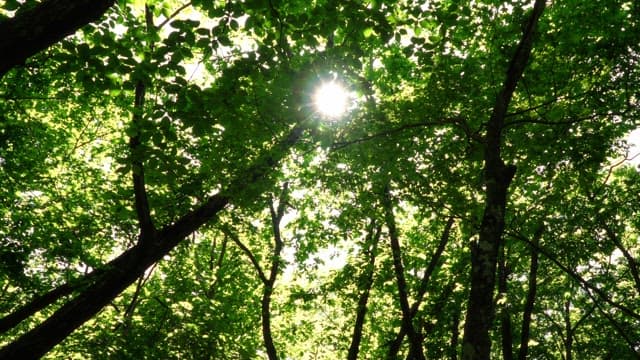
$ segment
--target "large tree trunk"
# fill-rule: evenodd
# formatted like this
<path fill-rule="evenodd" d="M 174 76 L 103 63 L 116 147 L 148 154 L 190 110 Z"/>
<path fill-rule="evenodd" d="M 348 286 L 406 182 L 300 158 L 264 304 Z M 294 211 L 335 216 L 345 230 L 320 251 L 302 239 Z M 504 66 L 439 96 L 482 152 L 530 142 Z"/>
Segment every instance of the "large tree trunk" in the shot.
<path fill-rule="evenodd" d="M 86 25 L 99 19 L 116 2 L 112 0 L 46 0 L 27 10 L 19 10 L 14 17 L 0 22 L 0 55 L 0 78 L 9 70 L 15 66 L 23 63 L 29 57 L 45 49 Z"/>
<path fill-rule="evenodd" d="M 472 245 L 471 254 L 471 286 L 466 317 L 462 351 L 462 358 L 466 360 L 477 359 L 488 360 L 490 356 L 491 344 L 489 333 L 493 323 L 493 299 L 498 251 L 504 227 L 508 188 L 515 173 L 515 167 L 506 165 L 501 156 L 501 137 L 506 113 L 514 92 L 529 59 L 533 42 L 533 36 L 536 25 L 545 7 L 545 0 L 536 0 L 533 10 L 517 48 L 508 68 L 503 87 L 495 102 L 492 114 L 487 125 L 485 140 L 484 164 L 485 204 L 484 213 L 480 229 L 478 242 Z"/>
<path fill-rule="evenodd" d="M 299 124 L 292 129 L 289 134 L 264 155 L 258 158 L 255 164 L 229 184 L 226 191 L 210 197 L 203 205 L 188 213 L 176 222 L 159 231 L 152 241 L 143 241 L 138 244 L 107 264 L 95 281 L 84 290 L 75 298 L 65 304 L 43 323 L 0 350 L 0 359 L 38 359 L 85 322 L 89 320 L 143 274 L 146 269 L 161 259 L 183 240 L 203 225 L 213 219 L 233 198 L 242 194 L 245 189 L 255 183 L 264 179 L 268 173 L 288 152 L 287 150 L 295 144 L 303 134 L 306 124 Z"/>

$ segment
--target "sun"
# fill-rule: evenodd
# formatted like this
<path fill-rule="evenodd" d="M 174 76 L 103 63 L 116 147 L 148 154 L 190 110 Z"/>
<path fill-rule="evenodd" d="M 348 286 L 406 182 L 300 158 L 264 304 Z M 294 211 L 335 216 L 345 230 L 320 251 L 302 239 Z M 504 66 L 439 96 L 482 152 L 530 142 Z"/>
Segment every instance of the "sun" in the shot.
<path fill-rule="evenodd" d="M 313 99 L 314 105 L 317 111 L 323 115 L 330 118 L 336 118 L 345 113 L 348 109 L 351 96 L 341 84 L 340 84 L 334 80 L 332 81 L 323 83 L 319 86 L 314 94 Z"/>

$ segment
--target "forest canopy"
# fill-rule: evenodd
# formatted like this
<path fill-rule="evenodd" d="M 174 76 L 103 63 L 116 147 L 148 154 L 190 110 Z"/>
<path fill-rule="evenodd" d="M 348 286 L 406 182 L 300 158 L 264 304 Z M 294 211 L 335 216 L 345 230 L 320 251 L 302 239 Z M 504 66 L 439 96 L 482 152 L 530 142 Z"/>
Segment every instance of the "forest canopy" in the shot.
<path fill-rule="evenodd" d="M 0 4 L 0 226 L 0 359 L 428 359 L 637 359 L 640 355 L 640 175 L 632 134 L 640 124 L 640 2 L 623 0 L 398 1 L 276 0 L 212 1 L 136 0 L 10 0 Z"/>

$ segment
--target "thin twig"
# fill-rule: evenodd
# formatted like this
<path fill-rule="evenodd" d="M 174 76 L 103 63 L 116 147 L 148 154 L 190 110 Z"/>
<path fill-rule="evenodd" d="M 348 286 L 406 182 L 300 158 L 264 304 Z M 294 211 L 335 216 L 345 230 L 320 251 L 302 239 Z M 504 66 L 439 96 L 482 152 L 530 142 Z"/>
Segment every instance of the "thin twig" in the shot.
<path fill-rule="evenodd" d="M 193 4 L 189 1 L 181 6 L 177 9 L 168 17 L 161 23 L 156 27 L 156 30 L 159 30 L 164 26 L 170 21 L 175 18 L 178 14 Z"/>

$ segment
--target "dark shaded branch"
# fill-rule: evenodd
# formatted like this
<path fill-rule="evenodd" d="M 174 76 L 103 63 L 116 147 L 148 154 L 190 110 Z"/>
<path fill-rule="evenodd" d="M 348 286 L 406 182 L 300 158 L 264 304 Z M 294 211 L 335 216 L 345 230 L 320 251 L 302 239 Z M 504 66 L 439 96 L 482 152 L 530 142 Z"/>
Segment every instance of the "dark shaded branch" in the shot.
<path fill-rule="evenodd" d="M 437 266 L 449 240 L 452 227 L 453 227 L 455 220 L 453 215 L 448 218 L 448 219 L 440 238 L 438 245 L 434 253 L 430 258 L 429 262 L 420 283 L 418 293 L 415 301 L 411 308 L 411 314 L 414 318 L 418 310 L 424 299 L 431 277 Z"/>
<path fill-rule="evenodd" d="M 150 266 L 159 261 L 189 235 L 211 220 L 236 197 L 240 197 L 250 185 L 265 179 L 273 168 L 287 154 L 289 149 L 300 139 L 308 124 L 304 121 L 291 129 L 287 135 L 261 156 L 246 170 L 240 172 L 239 176 L 230 182 L 225 192 L 211 196 L 200 206 L 158 232 L 157 242 L 138 244 L 107 264 L 103 272 L 92 284 L 87 286 L 79 295 L 62 306 L 55 313 L 42 323 L 0 350 L 0 359 L 38 359 L 63 340 L 72 332 L 94 316 L 137 279 Z"/>
<path fill-rule="evenodd" d="M 458 346 L 460 331 L 459 332 L 461 309 L 457 306 L 454 311 L 453 317 L 451 325 L 451 334 L 448 351 L 449 355 L 449 359 L 453 360 L 457 360 L 458 354 Z"/>
<path fill-rule="evenodd" d="M 0 48 L 0 78 L 13 67 L 24 63 L 27 58 L 51 46 L 89 23 L 99 20 L 102 16 L 115 2 L 114 0 L 77 0 L 73 1 L 61 0 L 44 0 L 30 9 L 19 9 L 13 18 L 0 21 Z"/>
<path fill-rule="evenodd" d="M 272 255 L 270 272 L 269 277 L 265 283 L 261 304 L 262 324 L 263 339 L 269 360 L 278 360 L 277 351 L 273 339 L 271 329 L 270 304 L 275 282 L 278 274 L 281 262 L 281 253 L 284 243 L 281 236 L 280 224 L 285 212 L 288 194 L 288 182 L 285 182 L 278 201 L 279 202 L 276 210 L 272 201 L 269 206 L 271 216 L 272 228 L 274 236 L 274 247 Z"/>
<path fill-rule="evenodd" d="M 564 360 L 573 360 L 573 350 L 574 336 L 576 331 L 580 326 L 591 314 L 596 308 L 595 304 L 591 308 L 584 312 L 578 321 L 574 324 L 571 323 L 571 303 L 569 300 L 565 300 L 564 305 L 564 310 L 563 314 L 564 320 L 564 330 L 565 336 L 564 341 L 565 355 Z"/>
<path fill-rule="evenodd" d="M 411 129 L 435 126 L 452 125 L 463 130 L 466 135 L 469 139 L 479 140 L 477 134 L 471 130 L 465 120 L 460 118 L 451 118 L 443 120 L 427 121 L 402 125 L 398 127 L 376 133 L 352 140 L 333 143 L 330 149 L 337 150 L 356 144 L 372 140 L 378 138 L 397 134 Z"/>
<path fill-rule="evenodd" d="M 565 125 L 570 125 L 598 118 L 598 117 L 607 116 L 620 115 L 608 113 L 604 114 L 595 113 L 593 114 L 575 118 L 570 120 L 562 121 L 551 121 L 543 119 L 535 118 L 530 118 L 511 121 L 505 124 L 504 123 L 504 128 L 525 124 L 537 124 L 554 126 Z"/>
<path fill-rule="evenodd" d="M 550 327 L 552 327 L 559 336 L 560 337 L 564 339 L 564 327 L 560 324 L 549 314 L 545 312 L 541 312 L 541 315 L 547 319 L 551 324 Z"/>
<path fill-rule="evenodd" d="M 226 254 L 227 245 L 229 237 L 225 235 L 222 242 L 219 256 L 216 260 L 215 265 L 215 278 L 213 282 L 209 286 L 206 293 L 207 298 L 212 299 L 215 297 L 217 291 L 217 287 L 221 277 L 222 269 L 223 262 Z M 211 252 L 211 258 L 209 267 L 209 271 L 213 271 L 214 267 L 213 261 L 214 253 L 216 246 L 214 241 Z"/>
<path fill-rule="evenodd" d="M 132 125 L 132 135 L 129 140 L 129 145 L 131 153 L 132 171 L 132 176 L 135 199 L 135 206 L 141 233 L 138 241 L 143 241 L 152 240 L 156 231 L 151 218 L 149 205 L 145 186 L 144 169 L 142 161 L 143 154 L 140 148 L 140 135 L 142 128 L 144 100 L 146 92 L 144 83 L 140 80 L 136 83 Z"/>
<path fill-rule="evenodd" d="M 139 303 L 140 294 L 144 286 L 148 281 L 151 277 L 157 265 L 157 263 L 150 267 L 146 273 L 139 277 L 133 296 L 129 304 L 126 309 L 123 317 L 125 318 L 124 324 L 126 324 L 125 329 L 130 326 L 130 322 L 136 308 Z M 122 322 L 118 325 L 123 324 Z"/>
<path fill-rule="evenodd" d="M 191 0 L 181 6 L 177 9 L 161 23 L 156 27 L 154 27 L 158 30 L 159 30 L 172 20 L 180 13 L 187 8 L 192 5 L 192 4 Z"/>
<path fill-rule="evenodd" d="M 553 99 L 528 108 L 519 110 L 512 112 L 506 114 L 505 117 L 506 118 L 514 117 L 520 115 L 525 114 L 529 112 L 535 111 L 542 108 L 546 107 L 560 101 L 564 99 L 563 97 L 559 97 Z M 504 125 L 507 126 L 511 123 Z"/>
<path fill-rule="evenodd" d="M 506 261 L 505 244 L 503 243 L 501 247 L 500 255 L 498 265 L 498 292 L 499 296 L 503 296 L 505 301 L 500 310 L 500 318 L 501 340 L 503 360 L 513 360 L 513 338 L 510 311 L 509 312 L 510 305 L 508 301 L 508 282 L 509 270 Z"/>
<path fill-rule="evenodd" d="M 36 313 L 75 291 L 80 290 L 85 286 L 91 283 L 92 280 L 104 271 L 100 269 L 97 269 L 85 275 L 80 279 L 74 280 L 61 285 L 50 291 L 44 294 L 39 296 L 33 300 L 9 314 L 0 319 L 0 335 L 16 326 L 24 320 L 32 316 Z"/>
<path fill-rule="evenodd" d="M 593 302 L 595 306 L 598 310 L 600 314 L 604 316 L 614 328 L 618 334 L 622 337 L 629 347 L 629 348 L 634 355 L 636 355 L 636 358 L 640 358 L 638 354 L 636 349 L 637 345 L 637 342 L 630 338 L 627 331 L 625 331 L 617 321 L 607 312 L 602 307 L 600 303 L 591 293 L 587 292 L 588 295 Z"/>
<path fill-rule="evenodd" d="M 289 149 L 301 138 L 304 132 L 308 127 L 309 123 L 303 122 L 293 127 L 285 137 L 277 143 L 267 152 L 254 161 L 253 165 L 245 171 L 241 172 L 235 179 L 231 181 L 226 191 L 219 193 L 208 198 L 206 202 L 201 206 L 185 215 L 173 224 L 160 231 L 158 236 L 162 238 L 171 239 L 184 238 L 192 233 L 214 217 L 220 211 L 220 206 L 225 207 L 233 197 L 240 196 L 244 190 L 256 183 L 263 181 L 273 167 L 277 165 L 280 161 L 287 154 Z M 173 242 L 163 242 L 163 247 L 174 247 Z"/>
<path fill-rule="evenodd" d="M 279 34 L 278 37 L 278 44 L 279 50 L 278 52 L 285 62 L 292 56 L 291 50 L 285 34 L 285 24 L 278 10 L 275 6 L 272 0 L 268 0 L 268 4 L 270 9 L 270 13 L 271 17 L 277 21 Z"/>
<path fill-rule="evenodd" d="M 564 360 L 572 360 L 573 350 L 572 352 L 573 342 L 574 337 L 573 332 L 571 328 L 570 305 L 570 301 L 565 299 L 564 306 L 564 310 L 563 315 L 564 319 L 565 331 L 564 347 L 565 353 Z"/>
<path fill-rule="evenodd" d="M 54 101 L 67 101 L 76 100 L 76 98 L 71 96 L 67 97 L 55 96 L 28 96 L 26 95 L 18 97 L 6 95 L 0 95 L 0 99 L 11 101 L 33 100 Z"/>
<path fill-rule="evenodd" d="M 570 327 L 570 331 L 572 335 L 575 334 L 575 333 L 582 324 L 593 312 L 596 308 L 597 304 L 595 303 L 586 311 L 585 311 L 578 321 L 572 326 Z"/>
<path fill-rule="evenodd" d="M 66 283 L 36 298 L 27 304 L 20 307 L 16 310 L 0 319 L 0 334 L 6 332 L 19 324 L 19 323 L 62 298 L 70 294 L 82 286 L 80 283 L 72 285 L 70 283 Z"/>
<path fill-rule="evenodd" d="M 582 277 L 574 271 L 570 269 L 554 257 L 551 253 L 534 243 L 525 236 L 515 233 L 509 233 L 509 235 L 528 244 L 533 249 L 544 256 L 555 264 L 555 265 L 572 278 L 587 292 L 592 292 L 598 295 L 599 298 L 611 306 L 621 311 L 625 314 L 635 319 L 640 321 L 640 315 L 627 307 L 610 299 L 604 291 L 596 287 Z"/>
<path fill-rule="evenodd" d="M 243 244 L 239 238 L 227 225 L 221 227 L 221 231 L 237 245 L 245 254 L 249 259 L 256 270 L 261 281 L 266 285 L 268 281 L 257 259 L 251 250 Z"/>
<path fill-rule="evenodd" d="M 370 224 L 365 243 L 365 252 L 368 252 L 368 262 L 360 279 L 358 289 L 362 288 L 357 305 L 355 322 L 347 358 L 349 360 L 356 360 L 358 356 L 364 323 L 367 310 L 367 305 L 374 277 L 375 267 L 375 261 L 377 253 L 377 249 L 381 233 L 382 225 L 375 225 L 375 220 L 372 219 Z"/>
<path fill-rule="evenodd" d="M 522 317 L 523 317 L 521 329 L 521 334 L 520 345 L 518 355 L 518 360 L 526 360 L 528 353 L 528 347 L 530 335 L 530 327 L 535 301 L 537 289 L 538 254 L 536 250 L 532 248 L 528 281 L 528 290 Z M 532 242 L 537 246 L 544 231 L 544 227 L 540 226 L 534 235 Z"/>
<path fill-rule="evenodd" d="M 559 96 L 552 99 L 530 107 L 525 109 L 515 110 L 517 111 L 507 113 L 504 118 L 509 118 L 528 113 L 529 112 L 536 111 L 539 109 L 544 108 L 555 103 L 566 100 L 575 100 L 587 95 L 594 90 L 589 90 L 573 95 L 569 95 Z M 508 124 L 504 125 L 508 127 Z"/>
<path fill-rule="evenodd" d="M 274 208 L 273 202 L 270 203 L 269 208 L 271 216 L 273 235 L 274 233 L 274 247 L 271 264 L 270 275 L 268 281 L 265 285 L 273 288 L 279 269 L 281 263 L 280 254 L 284 245 L 281 233 L 280 224 L 286 209 L 289 186 L 288 182 L 285 182 L 278 201 L 277 209 Z"/>
<path fill-rule="evenodd" d="M 454 223 L 454 217 L 450 216 L 446 224 L 435 252 L 429 259 L 429 262 L 421 280 L 415 302 L 411 305 L 410 314 L 411 322 L 414 319 L 424 299 L 429 283 L 431 277 L 449 240 L 452 227 Z M 407 330 L 403 325 L 394 339 L 389 346 L 387 358 L 389 359 L 396 358 L 408 329 Z"/>
<path fill-rule="evenodd" d="M 543 12 L 546 5 L 546 0 L 536 0 L 520 41 L 512 58 L 508 69 L 506 79 L 503 85 L 502 91 L 497 100 L 493 109 L 492 119 L 489 126 L 495 126 L 501 128 L 509 105 L 519 81 L 529 60 L 533 44 L 534 35 L 537 23 Z M 497 124 L 491 124 L 493 121 Z"/>
<path fill-rule="evenodd" d="M 389 186 L 388 183 L 385 187 L 382 201 L 385 214 L 385 219 L 389 234 L 395 275 L 398 289 L 398 296 L 402 313 L 402 327 L 406 329 L 407 334 L 409 338 L 410 348 L 410 355 L 417 360 L 425 359 L 422 347 L 422 341 L 418 333 L 412 324 L 411 311 L 408 299 L 408 290 L 406 280 L 404 274 L 404 268 L 402 263 L 400 243 L 399 244 L 398 232 L 396 228 L 395 219 Z"/>
<path fill-rule="evenodd" d="M 635 284 L 636 291 L 640 297 L 640 274 L 638 268 L 638 263 L 634 257 L 621 242 L 617 235 L 609 225 L 603 224 L 608 237 L 622 253 L 627 262 L 630 271 Z"/>

